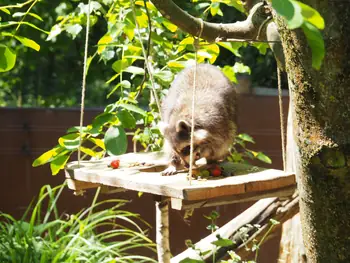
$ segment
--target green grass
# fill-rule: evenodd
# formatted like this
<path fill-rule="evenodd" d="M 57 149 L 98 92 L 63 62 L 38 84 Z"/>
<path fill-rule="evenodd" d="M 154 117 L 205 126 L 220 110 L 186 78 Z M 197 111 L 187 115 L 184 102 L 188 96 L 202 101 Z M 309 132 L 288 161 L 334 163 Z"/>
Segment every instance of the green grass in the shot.
<path fill-rule="evenodd" d="M 62 263 L 80 263 L 84 262 L 97 263 L 157 262 L 156 260 L 143 256 L 130 254 L 137 248 L 144 248 L 154 250 L 154 244 L 138 224 L 144 222 L 138 215 L 120 209 L 128 201 L 116 199 L 105 200 L 98 203 L 99 188 L 90 207 L 72 215 L 60 214 L 57 208 L 57 202 L 65 185 L 52 188 L 47 185 L 42 187 L 36 202 L 32 202 L 20 220 L 16 220 L 11 215 L 0 212 L 0 263 Z"/>

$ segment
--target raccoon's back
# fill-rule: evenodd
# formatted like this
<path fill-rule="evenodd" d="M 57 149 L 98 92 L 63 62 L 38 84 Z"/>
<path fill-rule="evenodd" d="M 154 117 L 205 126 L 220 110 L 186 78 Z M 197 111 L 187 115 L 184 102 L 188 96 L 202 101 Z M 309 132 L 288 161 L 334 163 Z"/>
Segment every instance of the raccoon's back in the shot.
<path fill-rule="evenodd" d="M 195 107 L 195 119 L 196 125 L 204 127 L 208 129 L 232 129 L 232 123 L 235 123 L 236 117 L 236 91 L 229 79 L 216 67 L 208 64 L 201 64 L 197 66 L 196 84 Z M 172 84 L 167 95 L 162 104 L 162 109 L 163 121 L 170 123 L 175 122 L 180 119 L 191 120 L 192 96 L 195 67 L 192 66 L 179 73 Z"/>

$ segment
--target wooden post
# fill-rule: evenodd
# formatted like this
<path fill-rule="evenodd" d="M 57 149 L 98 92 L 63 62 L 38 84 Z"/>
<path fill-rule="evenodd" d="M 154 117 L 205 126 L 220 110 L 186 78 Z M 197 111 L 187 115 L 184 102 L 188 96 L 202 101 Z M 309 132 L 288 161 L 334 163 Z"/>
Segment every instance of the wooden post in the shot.
<path fill-rule="evenodd" d="M 169 204 L 168 200 L 159 198 L 161 199 L 156 201 L 156 242 L 157 246 L 158 262 L 161 263 L 170 263 L 171 253 L 170 254 L 169 235 Z"/>
<path fill-rule="evenodd" d="M 289 263 L 306 263 L 307 261 L 305 253 L 305 249 L 303 243 L 302 237 L 300 217 L 299 213 L 282 225 L 282 232 L 279 251 L 279 255 L 278 262 Z M 290 101 L 288 114 L 287 133 L 287 139 L 286 170 L 289 172 L 296 172 L 296 158 L 295 158 L 298 153 L 295 142 L 293 134 L 293 127 L 292 104 L 292 97 L 290 97 Z M 298 183 L 297 174 L 296 179 Z"/>

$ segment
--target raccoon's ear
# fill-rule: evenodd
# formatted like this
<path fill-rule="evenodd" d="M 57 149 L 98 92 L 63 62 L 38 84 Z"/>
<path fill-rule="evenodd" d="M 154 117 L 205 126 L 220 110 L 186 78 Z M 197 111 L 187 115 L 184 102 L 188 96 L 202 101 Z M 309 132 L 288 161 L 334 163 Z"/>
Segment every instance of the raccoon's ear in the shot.
<path fill-rule="evenodd" d="M 176 131 L 177 133 L 184 132 L 189 133 L 191 131 L 191 127 L 190 123 L 186 122 L 188 121 L 183 120 L 179 120 L 176 124 Z"/>
<path fill-rule="evenodd" d="M 199 129 L 194 131 L 194 138 L 197 143 L 199 143 L 207 139 L 210 135 L 208 131 L 204 129 Z"/>
<path fill-rule="evenodd" d="M 158 127 L 162 135 L 166 135 L 165 134 L 169 126 L 169 124 L 165 122 L 161 121 L 158 123 Z"/>

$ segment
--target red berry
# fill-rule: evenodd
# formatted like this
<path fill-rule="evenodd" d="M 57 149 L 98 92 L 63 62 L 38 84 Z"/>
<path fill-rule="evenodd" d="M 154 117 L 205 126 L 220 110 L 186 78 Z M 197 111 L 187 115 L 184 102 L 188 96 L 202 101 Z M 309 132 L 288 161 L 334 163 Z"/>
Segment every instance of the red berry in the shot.
<path fill-rule="evenodd" d="M 214 168 L 211 169 L 210 172 L 212 176 L 217 177 L 221 175 L 222 171 L 221 172 L 221 167 L 219 165 L 215 165 Z"/>
<path fill-rule="evenodd" d="M 114 160 L 110 163 L 110 167 L 114 168 L 112 169 L 117 169 L 118 168 L 120 164 L 120 160 Z"/>

